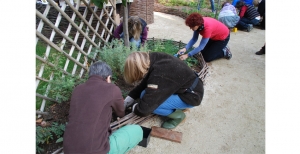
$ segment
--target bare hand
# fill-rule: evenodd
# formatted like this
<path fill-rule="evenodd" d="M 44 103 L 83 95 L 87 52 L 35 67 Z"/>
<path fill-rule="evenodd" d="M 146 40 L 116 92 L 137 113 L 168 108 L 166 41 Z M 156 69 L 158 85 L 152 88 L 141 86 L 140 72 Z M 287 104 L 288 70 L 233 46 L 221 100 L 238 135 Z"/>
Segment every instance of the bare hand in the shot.
<path fill-rule="evenodd" d="M 188 58 L 188 54 L 183 54 L 185 55 L 182 55 L 178 58 L 181 60 L 186 60 Z"/>

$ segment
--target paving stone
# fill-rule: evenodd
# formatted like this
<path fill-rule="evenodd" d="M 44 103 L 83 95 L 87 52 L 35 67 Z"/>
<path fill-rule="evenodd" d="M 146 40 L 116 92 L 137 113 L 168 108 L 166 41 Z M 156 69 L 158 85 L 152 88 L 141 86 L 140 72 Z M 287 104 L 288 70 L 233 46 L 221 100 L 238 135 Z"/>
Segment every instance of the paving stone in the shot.
<path fill-rule="evenodd" d="M 177 131 L 173 131 L 168 129 L 163 128 L 154 126 L 152 126 L 151 136 L 152 136 L 168 140 L 176 142 L 181 143 L 182 137 L 182 133 Z"/>

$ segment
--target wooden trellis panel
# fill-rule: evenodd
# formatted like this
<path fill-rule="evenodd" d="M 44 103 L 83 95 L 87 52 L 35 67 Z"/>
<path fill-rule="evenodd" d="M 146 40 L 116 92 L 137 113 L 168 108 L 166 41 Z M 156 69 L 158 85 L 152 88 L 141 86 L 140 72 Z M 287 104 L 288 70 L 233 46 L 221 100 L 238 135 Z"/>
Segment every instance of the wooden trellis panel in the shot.
<path fill-rule="evenodd" d="M 46 71 L 47 68 L 59 68 L 54 70 L 59 71 L 63 74 L 71 75 L 81 77 L 88 71 L 88 66 L 94 62 L 97 55 L 89 55 L 94 47 L 101 47 L 113 38 L 112 32 L 116 24 L 112 17 L 115 10 L 115 0 L 109 0 L 112 5 L 109 6 L 104 4 L 103 10 L 95 6 L 91 6 L 89 1 L 84 0 L 80 0 L 80 4 L 71 4 L 69 0 L 60 0 L 59 6 L 54 0 L 49 0 L 47 5 L 36 3 L 36 46 L 37 44 L 36 59 L 37 64 L 36 71 L 36 97 L 42 99 L 40 111 L 44 111 L 46 101 L 48 100 L 57 103 L 56 98 L 52 98 L 46 95 L 51 88 L 48 84 L 44 91 L 39 90 L 42 86 L 41 82 L 47 83 L 55 78 L 54 71 Z M 64 57 L 65 61 L 61 64 L 54 60 L 59 57 Z M 59 67 L 58 65 L 63 65 Z"/>

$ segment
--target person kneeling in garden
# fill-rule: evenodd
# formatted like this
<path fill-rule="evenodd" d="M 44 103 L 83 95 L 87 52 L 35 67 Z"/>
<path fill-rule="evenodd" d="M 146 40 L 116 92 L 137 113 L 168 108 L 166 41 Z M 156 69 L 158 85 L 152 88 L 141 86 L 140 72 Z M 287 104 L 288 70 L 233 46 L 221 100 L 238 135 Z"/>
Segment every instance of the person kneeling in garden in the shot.
<path fill-rule="evenodd" d="M 110 126 L 110 124 L 112 117 L 112 109 L 114 110 L 117 116 L 122 117 L 125 115 L 124 101 L 119 87 L 111 83 L 112 70 L 105 62 L 99 61 L 91 65 L 89 72 L 89 78 L 86 82 L 75 87 L 71 97 L 69 116 L 69 121 L 66 127 L 63 140 L 63 149 L 65 154 L 80 153 L 107 154 L 107 153 L 120 154 L 125 153 L 137 145 L 142 140 L 143 136 L 142 128 L 138 125 L 128 125 L 123 127 L 112 133 Z"/>
<path fill-rule="evenodd" d="M 217 59 L 224 58 L 228 59 L 228 60 L 232 58 L 232 52 L 231 54 L 230 49 L 227 45 L 229 41 L 230 37 L 230 32 L 228 28 L 221 22 L 213 18 L 209 17 L 202 17 L 202 15 L 198 13 L 192 13 L 186 18 L 185 23 L 186 25 L 190 27 L 190 29 L 194 31 L 191 39 L 185 47 L 179 50 L 177 54 L 182 55 L 179 57 L 182 61 L 200 52 L 202 53 L 203 57 L 206 62 L 210 62 Z M 189 48 L 191 48 L 197 41 L 200 34 L 202 37 L 199 46 L 194 49 L 186 54 L 185 54 Z"/>
<path fill-rule="evenodd" d="M 186 115 L 182 110 L 196 106 L 199 106 L 203 98 L 204 89 L 203 87 L 203 83 L 196 73 L 185 63 L 177 58 L 168 54 L 160 52 L 132 52 L 127 58 L 124 67 L 124 78 L 127 84 L 133 84 L 140 83 L 132 90 L 131 90 L 126 98 L 124 103 L 128 106 L 132 105 L 137 98 L 137 103 L 133 105 L 132 109 L 135 114 L 139 116 L 146 116 L 152 113 L 163 116 L 167 116 L 169 119 L 162 124 L 162 128 L 170 129 L 174 128 L 185 119 Z"/>

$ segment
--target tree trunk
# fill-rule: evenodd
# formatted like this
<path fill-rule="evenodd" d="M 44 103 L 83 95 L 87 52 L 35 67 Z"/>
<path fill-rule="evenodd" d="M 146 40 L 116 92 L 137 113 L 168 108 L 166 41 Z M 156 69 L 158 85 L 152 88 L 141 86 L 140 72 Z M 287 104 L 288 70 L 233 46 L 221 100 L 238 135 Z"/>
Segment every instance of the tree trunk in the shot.
<path fill-rule="evenodd" d="M 129 47 L 129 41 L 128 26 L 128 14 L 127 1 L 124 7 L 124 11 L 123 22 L 123 29 L 124 37 L 123 35 L 124 39 L 124 42 L 125 46 Z"/>

